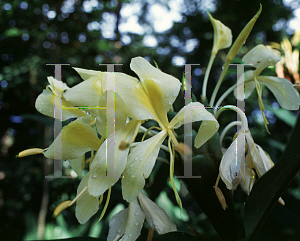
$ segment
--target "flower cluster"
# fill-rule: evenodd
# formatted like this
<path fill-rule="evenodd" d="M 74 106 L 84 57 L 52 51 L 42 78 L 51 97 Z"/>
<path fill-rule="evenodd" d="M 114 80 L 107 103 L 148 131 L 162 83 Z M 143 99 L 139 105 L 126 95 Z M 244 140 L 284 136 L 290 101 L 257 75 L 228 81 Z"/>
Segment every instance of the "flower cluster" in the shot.
<path fill-rule="evenodd" d="M 81 224 L 85 223 L 97 213 L 104 197 L 105 192 L 107 192 L 106 202 L 100 217 L 102 218 L 107 207 L 113 186 L 121 179 L 123 199 L 128 202 L 128 208 L 117 213 L 109 222 L 110 229 L 107 240 L 136 240 L 140 233 L 145 217 L 150 227 L 160 234 L 176 231 L 176 226 L 163 210 L 144 194 L 145 181 L 150 175 L 158 158 L 160 149 L 168 152 L 171 183 L 178 203 L 181 208 L 181 201 L 176 189 L 173 177 L 174 173 L 175 149 L 178 153 L 177 157 L 183 159 L 188 147 L 178 141 L 176 130 L 184 124 L 195 122 L 200 123 L 194 142 L 194 148 L 198 149 L 212 137 L 219 129 L 218 117 L 224 110 L 234 110 L 240 115 L 242 122 L 231 122 L 224 130 L 221 136 L 221 143 L 225 132 L 233 126 L 240 125 L 241 129 L 232 143 L 224 152 L 219 167 L 219 175 L 215 187 L 216 194 L 225 210 L 227 202 L 218 186 L 220 179 L 225 183 L 228 189 L 234 189 L 239 185 L 249 194 L 254 183 L 254 168 L 259 176 L 264 175 L 274 164 L 268 155 L 252 138 L 244 111 L 235 106 L 225 106 L 211 114 L 201 102 L 192 102 L 184 107 L 170 120 L 167 115 L 168 111 L 173 109 L 173 105 L 182 87 L 182 83 L 174 77 L 163 72 L 141 57 L 131 59 L 130 69 L 138 75 L 138 79 L 122 73 L 112 73 L 74 68 L 84 81 L 71 88 L 52 77 L 48 77 L 49 84 L 36 101 L 36 110 L 45 115 L 54 117 L 54 99 L 61 98 L 63 107 L 71 107 L 62 109 L 62 121 L 74 118 L 69 124 L 63 127 L 61 132 L 47 149 L 32 149 L 19 153 L 20 157 L 32 154 L 43 153 L 45 157 L 52 159 L 56 156 L 61 156 L 62 160 L 67 160 L 81 179 L 75 200 L 62 202 L 55 210 L 55 215 L 76 202 L 76 217 Z M 245 94 L 237 93 L 237 99 L 241 96 L 249 97 L 250 93 L 256 88 L 261 111 L 267 129 L 267 120 L 264 115 L 264 107 L 262 99 L 262 84 L 270 89 L 282 107 L 291 110 L 299 109 L 300 102 L 299 95 L 288 80 L 276 77 L 262 76 L 262 72 L 265 68 L 278 62 L 280 58 L 263 45 L 259 45 L 243 56 L 243 62 L 252 64 L 255 69 L 245 72 L 245 80 L 240 80 L 220 97 L 216 103 L 217 107 L 237 86 L 245 83 Z M 231 30 L 209 14 L 214 30 L 214 41 L 212 53 L 203 83 L 201 100 L 207 102 L 206 89 L 210 69 L 218 51 L 231 46 L 232 42 Z M 215 98 L 230 63 L 243 45 L 260 13 L 261 9 L 247 25 L 233 44 L 227 56 L 221 76 L 210 100 L 210 107 L 214 104 Z M 113 131 L 107 129 L 106 103 L 108 95 L 114 95 L 114 103 L 115 123 Z M 142 125 L 149 120 L 155 121 L 158 125 L 147 129 Z M 84 177 L 82 170 L 88 160 L 89 164 L 88 172 Z M 144 132 L 143 140 L 137 141 L 138 132 Z M 113 160 L 113 173 L 109 171 L 109 160 Z M 62 149 L 54 148 L 62 142 Z M 90 153 L 90 159 L 86 160 L 86 153 Z M 115 85 L 109 84 L 112 78 Z M 167 138 L 168 146 L 163 145 Z"/>

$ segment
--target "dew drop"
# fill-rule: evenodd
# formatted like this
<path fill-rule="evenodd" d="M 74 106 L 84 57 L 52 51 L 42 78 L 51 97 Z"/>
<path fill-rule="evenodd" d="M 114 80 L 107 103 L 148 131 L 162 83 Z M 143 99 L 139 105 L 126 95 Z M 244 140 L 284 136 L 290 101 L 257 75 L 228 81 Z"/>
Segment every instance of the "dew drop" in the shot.
<path fill-rule="evenodd" d="M 130 164 L 130 167 L 133 167 L 134 165 L 134 163 Z"/>
<path fill-rule="evenodd" d="M 144 119 L 144 118 L 143 114 L 141 117 L 140 115 L 140 119 Z"/>
<path fill-rule="evenodd" d="M 121 228 L 120 228 L 116 231 L 119 233 L 121 233 Z"/>
<path fill-rule="evenodd" d="M 168 93 L 167 92 L 166 97 L 169 97 L 171 95 Z"/>
<path fill-rule="evenodd" d="M 177 96 L 177 91 L 174 91 L 173 94 L 174 97 Z"/>
<path fill-rule="evenodd" d="M 196 114 L 196 118 L 199 118 L 200 116 L 200 114 Z"/>
<path fill-rule="evenodd" d="M 41 108 L 39 108 L 38 111 L 41 112 Z"/>
<path fill-rule="evenodd" d="M 218 126 L 220 125 L 216 124 L 216 128 L 220 127 Z"/>
<path fill-rule="evenodd" d="M 124 219 L 122 219 L 121 221 L 123 224 L 124 220 Z"/>
<path fill-rule="evenodd" d="M 171 99 L 169 102 L 170 106 L 173 102 Z"/>
<path fill-rule="evenodd" d="M 130 89 L 131 86 L 129 85 L 127 85 L 127 89 Z"/>
<path fill-rule="evenodd" d="M 133 234 L 130 234 L 127 236 L 132 237 Z"/>
<path fill-rule="evenodd" d="M 92 178 L 95 178 L 93 179 L 97 178 L 97 174 L 93 174 Z"/>
<path fill-rule="evenodd" d="M 138 222 L 136 222 L 135 225 L 136 227 L 138 224 Z"/>
<path fill-rule="evenodd" d="M 270 59 L 269 57 L 269 61 L 272 61 L 271 57 Z"/>
<path fill-rule="evenodd" d="M 132 177 L 132 178 L 136 177 L 136 172 L 133 172 Z"/>
<path fill-rule="evenodd" d="M 135 214 L 137 217 L 139 213 L 137 212 L 135 212 Z"/>
<path fill-rule="evenodd" d="M 255 55 L 255 52 L 253 52 L 252 55 Z"/>
<path fill-rule="evenodd" d="M 138 159 L 138 157 L 135 157 L 134 160 L 137 161 Z"/>

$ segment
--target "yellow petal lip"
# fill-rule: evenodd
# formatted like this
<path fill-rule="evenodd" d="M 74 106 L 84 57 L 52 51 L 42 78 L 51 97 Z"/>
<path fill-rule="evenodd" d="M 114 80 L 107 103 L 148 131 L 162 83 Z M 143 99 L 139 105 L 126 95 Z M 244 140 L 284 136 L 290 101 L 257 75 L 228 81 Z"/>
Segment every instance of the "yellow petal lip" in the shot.
<path fill-rule="evenodd" d="M 168 123 L 167 114 L 168 111 L 175 100 L 179 92 L 181 84 L 179 80 L 172 76 L 165 73 L 151 65 L 147 60 L 141 57 L 136 57 L 131 60 L 130 67 L 139 77 L 142 88 L 142 91 L 136 92 L 136 94 L 144 107 L 150 111 L 150 116 L 143 116 L 139 113 L 138 117 L 140 120 L 149 119 L 155 119 L 159 123 L 162 128 L 167 126 Z"/>

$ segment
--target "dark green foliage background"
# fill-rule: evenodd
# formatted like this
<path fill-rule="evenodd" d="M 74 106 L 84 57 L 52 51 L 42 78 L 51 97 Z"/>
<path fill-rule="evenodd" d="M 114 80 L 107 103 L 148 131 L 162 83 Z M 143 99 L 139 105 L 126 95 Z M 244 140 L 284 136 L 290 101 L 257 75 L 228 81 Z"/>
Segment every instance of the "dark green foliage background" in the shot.
<path fill-rule="evenodd" d="M 151 63 L 155 60 L 162 71 L 181 79 L 185 67 L 172 65 L 172 56 L 181 56 L 186 59 L 186 63 L 199 64 L 202 74 L 198 77 L 193 70 L 192 78 L 194 95 L 200 100 L 201 86 L 204 76 L 205 68 L 208 62 L 213 40 L 213 29 L 207 17 L 203 15 L 203 0 L 195 1 L 184 0 L 185 11 L 182 22 L 176 22 L 171 29 L 163 33 L 151 32 L 158 39 L 158 46 L 153 48 L 143 45 L 143 35 L 128 33 L 132 42 L 127 45 L 121 42 L 122 34 L 115 25 L 114 30 L 114 37 L 106 40 L 100 31 L 87 31 L 87 24 L 96 21 L 101 22 L 105 13 L 115 14 L 118 26 L 122 20 L 120 11 L 125 4 L 132 1 L 99 1 L 101 7 L 88 13 L 83 11 L 83 1 L 75 0 L 74 12 L 63 15 L 61 9 L 64 1 L 47 1 L 27 0 L 28 6 L 25 10 L 20 8 L 21 1 L 13 0 L 0 2 L 0 58 L 0 81 L 7 81 L 7 87 L 0 87 L 0 134 L 1 138 L 0 149 L 0 235 L 2 240 L 11 240 L 36 239 L 37 219 L 42 202 L 43 192 L 49 194 L 46 219 L 46 231 L 55 234 L 54 238 L 85 236 L 99 237 L 105 241 L 108 230 L 109 214 L 119 202 L 127 205 L 122 199 L 120 182 L 114 187 L 106 217 L 99 225 L 94 225 L 100 214 L 95 215 L 86 225 L 81 226 L 74 216 L 75 207 L 66 210 L 56 219 L 52 218 L 53 209 L 61 202 L 75 197 L 79 179 L 59 179 L 51 181 L 45 186 L 44 171 L 46 160 L 43 156 L 32 156 L 16 160 L 15 155 L 24 149 L 36 147 L 45 148 L 52 142 L 52 134 L 53 120 L 38 113 L 34 106 L 35 100 L 47 84 L 47 76 L 53 76 L 53 67 L 44 65 L 48 63 L 71 63 L 71 66 L 63 66 L 63 79 L 70 87 L 80 82 L 80 76 L 70 67 L 78 67 L 105 71 L 104 67 L 98 67 L 95 57 L 100 55 L 103 63 L 122 63 L 123 67 L 115 69 L 131 75 L 135 75 L 129 68 L 131 58 L 138 56 L 147 57 Z M 216 11 L 211 14 L 232 29 L 233 40 L 257 11 L 261 2 L 263 11 L 235 62 L 240 62 L 243 54 L 258 44 L 279 43 L 286 34 L 284 26 L 282 31 L 273 31 L 272 27 L 278 20 L 287 21 L 291 16 L 291 8 L 283 5 L 282 0 L 241 1 L 227 0 L 214 1 L 216 5 Z M 250 118 L 249 127 L 256 143 L 260 145 L 268 152 L 275 163 L 279 160 L 290 134 L 298 112 L 293 112 L 288 115 L 287 111 L 271 108 L 275 97 L 264 87 L 263 92 L 264 103 L 270 111 L 269 118 L 275 118 L 275 122 L 268 125 L 272 135 L 268 135 L 263 125 L 257 118 L 258 102 L 255 92 L 246 102 L 246 113 Z M 147 182 L 147 191 L 153 201 L 164 191 L 170 204 L 170 210 L 174 213 L 172 217 L 180 231 L 188 232 L 187 225 L 213 240 L 221 240 L 205 215 L 190 195 L 182 199 L 184 208 L 190 220 L 176 220 L 178 209 L 172 189 L 167 184 L 169 174 L 167 164 L 158 162 L 152 175 Z M 300 240 L 300 177 L 298 173 L 282 196 L 286 203 L 285 207 L 276 204 L 258 235 L 256 240 Z M 247 196 L 239 188 L 234 195 L 234 199 L 240 238 L 244 238 L 243 223 L 243 210 Z M 220 73 L 226 50 L 221 50 L 216 59 L 211 72 L 207 95 L 210 96 Z M 143 2 L 139 22 L 143 27 L 152 26 L 145 17 L 150 5 L 156 3 L 167 4 L 163 1 Z M 220 94 L 236 81 L 235 70 L 232 68 L 221 87 Z M 221 130 L 228 123 L 236 118 L 234 112 L 220 115 Z M 184 47 L 187 41 L 195 38 L 199 40 L 199 44 L 192 52 L 186 52 Z M 50 10 L 55 10 L 57 15 L 51 21 L 43 12 L 46 3 Z M 13 142 L 7 152 L 3 151 L 10 132 Z M 149 226 L 145 225 L 139 240 L 146 240 Z M 165 237 L 157 238 L 153 240 L 177 240 L 174 234 Z M 23 120 L 20 124 L 12 122 L 12 116 L 22 116 Z M 62 32 L 67 32 L 69 41 L 62 43 Z M 236 103 L 232 94 L 223 104 Z M 84 34 L 87 40 L 83 43 L 78 40 L 79 34 Z M 22 40 L 22 35 L 27 33 L 30 37 L 27 42 Z M 275 75 L 274 69 L 268 69 L 265 74 Z M 172 39 L 178 39 L 178 46 L 171 45 Z M 44 41 L 49 41 L 50 48 L 43 48 Z M 3 10 L 7 3 L 11 4 L 11 10 Z M 294 8 L 300 7 L 299 1 L 294 1 Z M 176 234 L 179 241 L 182 234 Z M 203 194 L 199 199 L 207 197 Z M 225 144 L 230 145 L 230 139 Z"/>

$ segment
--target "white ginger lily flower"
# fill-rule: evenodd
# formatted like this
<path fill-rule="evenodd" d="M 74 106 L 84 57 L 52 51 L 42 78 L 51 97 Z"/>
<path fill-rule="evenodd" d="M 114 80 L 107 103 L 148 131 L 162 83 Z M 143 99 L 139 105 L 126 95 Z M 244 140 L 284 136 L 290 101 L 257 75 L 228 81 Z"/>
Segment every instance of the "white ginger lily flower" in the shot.
<path fill-rule="evenodd" d="M 236 188 L 239 183 L 241 185 L 243 190 L 249 194 L 255 182 L 253 169 L 255 169 L 259 177 L 263 175 L 272 168 L 274 164 L 270 158 L 260 146 L 255 143 L 248 129 L 245 133 L 243 131 L 239 131 L 236 138 L 229 147 L 223 156 L 220 164 L 219 171 L 220 176 L 223 181 L 228 189 L 231 190 Z M 241 166 L 243 161 L 242 158 L 245 151 L 246 146 L 248 151 L 246 158 L 245 173 L 246 174 L 242 173 Z M 240 177 L 238 173 L 241 173 L 242 178 L 240 180 L 236 180 Z M 284 205 L 283 201 L 280 197 L 279 202 Z M 245 143 L 245 136 L 247 141 Z"/>
<path fill-rule="evenodd" d="M 174 129 L 179 128 L 184 122 L 188 123 L 184 117 L 185 109 L 191 114 L 190 122 L 199 121 L 203 121 L 195 140 L 195 147 L 198 148 L 204 144 L 207 140 L 213 136 L 220 126 L 211 113 L 208 112 L 201 103 L 197 102 L 191 103 L 183 108 L 172 120 L 169 124 L 167 117 L 167 113 L 173 103 L 179 92 L 181 84 L 178 79 L 164 73 L 154 67 L 147 61 L 144 58 L 138 57 L 132 59 L 130 66 L 133 71 L 139 76 L 140 81 L 131 77 L 126 80 L 125 86 L 128 90 L 126 94 L 122 93 L 120 94 L 127 106 L 131 106 L 128 110 L 128 115 L 134 119 L 139 120 L 144 120 L 151 119 L 156 120 L 162 130 L 156 135 L 140 143 L 133 149 L 129 155 L 125 170 L 123 174 L 122 187 L 123 198 L 129 202 L 133 201 L 141 191 L 145 184 L 145 179 L 149 177 L 155 163 L 161 144 L 168 135 L 174 144 L 178 144 L 174 134 Z"/>
<path fill-rule="evenodd" d="M 294 88 L 291 82 L 284 78 L 275 77 L 267 76 L 260 76 L 260 74 L 263 70 L 269 66 L 275 65 L 279 60 L 280 62 L 280 57 L 276 55 L 269 49 L 262 45 L 258 45 L 250 51 L 243 57 L 242 61 L 246 63 L 252 63 L 256 70 L 252 71 L 247 71 L 245 74 L 245 93 L 241 93 L 237 94 L 238 98 L 243 97 L 248 98 L 254 89 L 255 87 L 258 93 L 259 105 L 260 109 L 265 122 L 266 130 L 268 122 L 264 115 L 263 111 L 265 110 L 262 100 L 262 93 L 261 84 L 267 86 L 274 95 L 281 107 L 290 110 L 299 110 L 300 100 L 299 96 L 297 92 Z M 242 90 L 241 88 L 238 89 Z"/>
<path fill-rule="evenodd" d="M 173 231 L 177 231 L 176 225 L 172 221 L 162 208 L 161 208 L 152 201 L 142 192 L 138 195 L 140 206 L 136 198 L 133 201 L 129 203 L 129 207 L 123 210 L 118 213 L 110 220 L 109 225 L 110 227 L 108 236 L 107 241 L 121 240 L 134 241 L 139 237 L 144 221 L 145 217 L 150 227 L 154 229 L 159 235 L 169 232 Z"/>
<path fill-rule="evenodd" d="M 54 117 L 54 104 L 55 98 L 60 99 L 61 97 L 62 102 L 62 106 L 68 106 L 71 104 L 63 97 L 63 92 L 69 89 L 70 89 L 66 84 L 53 78 L 54 77 L 47 77 L 49 83 L 50 83 L 42 93 L 43 94 L 40 94 L 36 100 L 35 106 L 38 111 L 43 114 L 47 116 L 55 118 Z M 70 118 L 80 117 L 84 116 L 88 116 L 83 110 L 75 109 L 63 109 L 62 114 L 62 121 L 64 121 Z"/>

